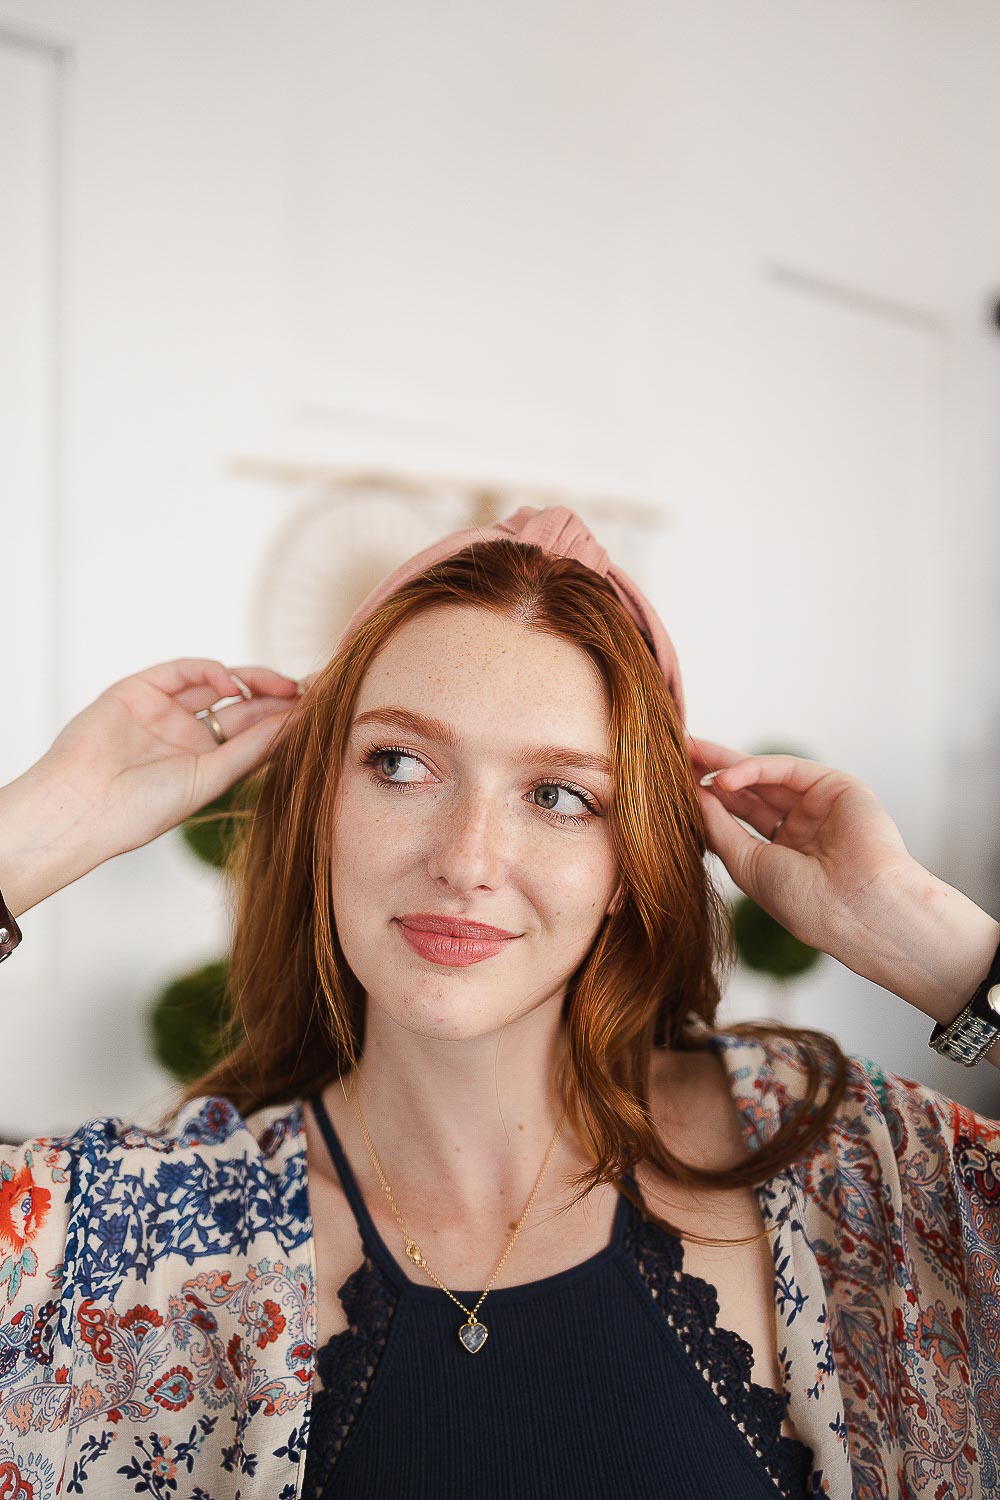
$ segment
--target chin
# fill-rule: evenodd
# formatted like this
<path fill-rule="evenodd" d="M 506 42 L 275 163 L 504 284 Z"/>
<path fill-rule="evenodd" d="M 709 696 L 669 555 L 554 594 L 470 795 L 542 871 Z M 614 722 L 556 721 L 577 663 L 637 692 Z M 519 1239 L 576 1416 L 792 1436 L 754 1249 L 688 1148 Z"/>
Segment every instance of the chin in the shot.
<path fill-rule="evenodd" d="M 423 987 L 418 984 L 410 986 L 388 1003 L 373 1002 L 370 991 L 366 1002 L 370 1014 L 373 1005 L 396 1026 L 415 1034 L 429 1038 L 459 1041 L 470 1041 L 495 1034 L 503 1025 L 516 1019 L 509 1006 L 483 1003 L 481 984 L 477 986 L 474 977 L 462 993 L 453 982 L 444 987 L 437 983 Z M 452 971 L 451 979 L 464 971 Z"/>

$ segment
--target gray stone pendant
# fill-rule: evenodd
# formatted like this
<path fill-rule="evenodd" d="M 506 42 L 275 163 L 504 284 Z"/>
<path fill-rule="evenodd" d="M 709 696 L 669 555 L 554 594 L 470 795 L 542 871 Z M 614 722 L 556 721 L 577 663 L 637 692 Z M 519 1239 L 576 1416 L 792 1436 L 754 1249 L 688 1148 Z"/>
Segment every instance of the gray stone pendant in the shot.
<path fill-rule="evenodd" d="M 483 1346 L 488 1335 L 487 1326 L 477 1320 L 476 1322 L 461 1325 L 458 1332 L 460 1340 L 467 1351 L 473 1354 L 479 1351 Z"/>

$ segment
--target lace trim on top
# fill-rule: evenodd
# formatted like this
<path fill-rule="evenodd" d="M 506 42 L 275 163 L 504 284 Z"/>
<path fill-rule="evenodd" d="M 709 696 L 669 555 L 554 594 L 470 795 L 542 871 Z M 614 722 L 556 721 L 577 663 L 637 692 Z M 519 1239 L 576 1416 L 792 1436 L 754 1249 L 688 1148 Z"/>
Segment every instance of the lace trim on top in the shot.
<path fill-rule="evenodd" d="M 738 1333 L 716 1325 L 719 1308 L 716 1289 L 708 1282 L 683 1270 L 683 1244 L 629 1206 L 622 1245 L 687 1353 L 751 1447 L 784 1500 L 802 1500 L 812 1467 L 813 1453 L 801 1440 L 786 1438 L 780 1431 L 790 1397 L 750 1380 L 754 1350 Z M 363 1241 L 364 1259 L 338 1291 L 349 1324 L 317 1351 L 317 1366 L 322 1388 L 314 1393 L 307 1440 L 302 1500 L 321 1500 L 336 1462 L 361 1409 L 385 1346 L 399 1294 Z"/>
<path fill-rule="evenodd" d="M 625 1228 L 624 1247 L 693 1362 L 762 1463 L 780 1493 L 788 1500 L 802 1500 L 812 1467 L 813 1451 L 799 1440 L 786 1437 L 779 1432 L 789 1401 L 788 1393 L 782 1394 L 750 1380 L 753 1358 L 752 1346 L 735 1332 L 715 1325 L 719 1310 L 716 1290 L 710 1283 L 683 1270 L 683 1244 L 632 1209 Z"/>
<path fill-rule="evenodd" d="M 364 1260 L 338 1290 L 349 1326 L 333 1336 L 317 1351 L 317 1369 L 323 1387 L 313 1395 L 301 1500 L 321 1500 L 335 1463 L 359 1413 L 387 1341 L 389 1329 L 398 1300 L 398 1291 L 387 1279 L 367 1244 L 363 1242 Z"/>

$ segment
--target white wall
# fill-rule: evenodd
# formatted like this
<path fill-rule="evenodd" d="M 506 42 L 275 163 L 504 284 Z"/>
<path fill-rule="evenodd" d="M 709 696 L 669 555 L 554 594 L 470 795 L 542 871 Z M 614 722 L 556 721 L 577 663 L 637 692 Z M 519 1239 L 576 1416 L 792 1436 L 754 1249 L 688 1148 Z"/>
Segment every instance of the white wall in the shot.
<path fill-rule="evenodd" d="M 6 492 L 0 506 L 27 548 L 49 537 L 47 589 L 19 633 L 14 693 L 34 701 L 35 746 L 10 733 L 11 694 L 5 696 L 0 775 L 9 780 L 85 702 L 116 677 L 181 653 L 256 660 L 251 599 L 294 493 L 227 474 L 235 453 L 362 457 L 615 489 L 662 505 L 668 526 L 641 573 L 681 652 L 692 731 L 750 750 L 776 738 L 861 776 L 875 788 L 919 859 L 991 910 L 999 912 L 996 430 L 1000 341 L 986 314 L 1000 287 L 1000 215 L 992 185 L 1000 15 L 991 5 L 845 0 L 792 9 L 773 0 L 647 3 L 316 3 L 0 0 L 0 66 L 32 40 L 51 100 L 27 108 L 36 135 L 0 161 L 22 184 L 34 159 L 56 206 L 49 231 L 58 333 L 51 344 L 53 476 L 30 510 Z M 24 947 L 1 972 L 7 1053 L 0 1133 L 61 1129 L 94 1112 L 154 1112 L 166 1081 L 146 1056 L 145 1010 L 160 984 L 225 945 L 219 889 L 171 836 L 105 866 L 24 917 Z M 795 989 L 788 1016 L 833 1030 L 847 1047 L 997 1115 L 1000 1081 L 988 1065 L 970 1074 L 928 1051 L 926 1018 L 829 961 Z M 740 974 L 728 1002 L 731 1015 L 775 1009 L 770 991 Z M 47 127 L 56 135 L 47 158 L 36 138 Z M 44 942 L 47 972 L 27 959 Z"/>

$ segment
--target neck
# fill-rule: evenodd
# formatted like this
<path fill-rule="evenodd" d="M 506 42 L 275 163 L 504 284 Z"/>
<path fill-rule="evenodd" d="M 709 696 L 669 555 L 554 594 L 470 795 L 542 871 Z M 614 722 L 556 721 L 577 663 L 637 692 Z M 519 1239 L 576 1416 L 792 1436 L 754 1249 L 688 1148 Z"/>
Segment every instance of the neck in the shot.
<path fill-rule="evenodd" d="M 557 1085 L 558 1068 L 566 1049 L 559 997 L 550 1000 L 499 1033 L 474 1039 L 448 1040 L 418 1036 L 384 1020 L 370 1004 L 366 1017 L 364 1053 L 353 1078 L 346 1074 L 343 1082 L 350 1097 L 352 1082 L 379 1163 L 404 1217 L 440 1217 L 447 1222 L 476 1223 L 486 1212 L 494 1221 L 498 1212 L 516 1223 L 530 1194 L 564 1111 Z M 565 1122 L 538 1191 L 553 1200 L 569 1201 L 564 1179 L 590 1164 Z M 378 1180 L 360 1129 L 354 1103 L 336 1081 L 324 1091 L 324 1101 L 335 1108 L 369 1181 Z"/>

